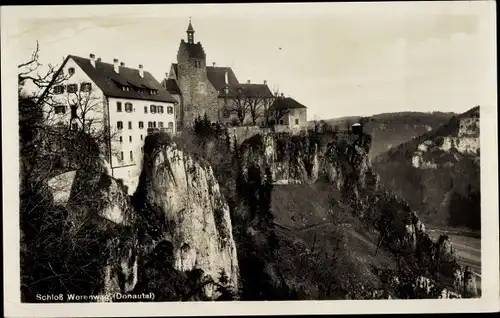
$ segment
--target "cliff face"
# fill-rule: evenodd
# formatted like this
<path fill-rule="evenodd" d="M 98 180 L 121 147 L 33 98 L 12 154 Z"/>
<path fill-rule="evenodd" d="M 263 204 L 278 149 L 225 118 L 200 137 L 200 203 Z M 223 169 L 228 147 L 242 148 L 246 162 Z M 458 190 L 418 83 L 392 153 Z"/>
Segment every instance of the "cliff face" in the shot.
<path fill-rule="evenodd" d="M 381 176 L 381 182 L 400 196 L 406 199 L 417 209 L 426 212 L 421 215 L 427 223 L 431 222 L 435 225 L 464 226 L 473 229 L 480 229 L 480 167 L 479 106 L 466 112 L 452 118 L 449 122 L 390 151 L 377 157 L 373 164 L 375 171 Z"/>
<path fill-rule="evenodd" d="M 469 270 L 459 265 L 448 240 L 445 236 L 437 242 L 432 241 L 425 230 L 425 226 L 415 212 L 400 198 L 391 192 L 382 188 L 377 174 L 373 172 L 368 155 L 371 143 L 371 136 L 350 134 L 298 136 L 267 134 L 252 137 L 243 143 L 239 150 L 241 167 L 244 177 L 252 167 L 269 168 L 274 183 L 283 184 L 310 184 L 320 181 L 326 181 L 342 194 L 342 206 L 350 206 L 352 212 L 366 227 L 369 232 L 379 232 L 379 243 L 387 249 L 396 257 L 403 257 L 412 269 L 408 275 L 403 272 L 391 273 L 392 277 L 402 277 L 391 288 L 395 290 L 406 290 L 399 295 L 411 295 L 416 298 L 453 297 L 450 288 L 461 294 L 476 296 L 474 274 Z"/>
<path fill-rule="evenodd" d="M 372 173 L 371 164 L 368 156 L 371 140 L 370 135 L 341 134 L 333 135 L 308 135 L 270 134 L 256 135 L 244 142 L 240 149 L 240 154 L 242 169 L 245 173 L 250 164 L 269 167 L 275 184 L 311 184 L 321 179 L 327 180 L 339 189 L 351 189 L 356 193 L 361 189 L 371 186 L 377 188 L 378 180 L 376 175 Z"/>
<path fill-rule="evenodd" d="M 147 139 L 146 146 L 145 162 L 138 188 L 135 195 L 136 199 L 143 207 L 140 213 L 154 219 L 157 232 L 154 242 L 168 241 L 173 245 L 173 265 L 176 270 L 183 272 L 200 269 L 209 277 L 217 283 L 222 272 L 228 277 L 230 287 L 236 288 L 238 284 L 238 264 L 235 243 L 233 239 L 231 222 L 228 206 L 220 192 L 219 186 L 210 166 L 201 162 L 194 160 L 171 142 L 158 143 L 148 145 Z M 213 293 L 213 286 L 205 289 L 205 294 L 210 298 Z"/>
<path fill-rule="evenodd" d="M 139 250 L 137 235 L 137 219 L 135 211 L 123 186 L 109 175 L 110 169 L 106 161 L 102 158 L 95 157 L 91 165 L 77 170 L 64 173 L 49 180 L 48 185 L 52 195 L 54 206 L 63 206 L 68 212 L 63 226 L 65 227 L 62 250 L 67 249 L 77 254 L 72 256 L 68 265 L 76 267 L 76 272 L 71 273 L 76 279 L 81 275 L 90 275 L 94 277 L 94 283 L 87 287 L 78 287 L 75 293 L 90 293 L 97 295 L 95 301 L 111 301 L 110 295 L 117 292 L 124 293 L 130 292 L 137 283 L 138 258 Z M 80 269 L 85 267 L 85 272 Z"/>

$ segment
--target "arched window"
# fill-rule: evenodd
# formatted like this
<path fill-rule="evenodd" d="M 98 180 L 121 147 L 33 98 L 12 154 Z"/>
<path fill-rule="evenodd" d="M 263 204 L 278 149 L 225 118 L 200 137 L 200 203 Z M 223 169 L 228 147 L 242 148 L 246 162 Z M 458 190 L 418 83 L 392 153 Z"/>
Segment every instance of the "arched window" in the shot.
<path fill-rule="evenodd" d="M 119 130 L 123 129 L 123 122 L 122 121 L 118 121 L 117 124 L 117 129 Z"/>
<path fill-rule="evenodd" d="M 157 107 L 154 105 L 150 105 L 150 112 L 152 113 L 156 113 Z"/>
<path fill-rule="evenodd" d="M 173 114 L 173 107 L 172 106 L 168 106 L 167 109 L 167 113 L 169 114 Z"/>

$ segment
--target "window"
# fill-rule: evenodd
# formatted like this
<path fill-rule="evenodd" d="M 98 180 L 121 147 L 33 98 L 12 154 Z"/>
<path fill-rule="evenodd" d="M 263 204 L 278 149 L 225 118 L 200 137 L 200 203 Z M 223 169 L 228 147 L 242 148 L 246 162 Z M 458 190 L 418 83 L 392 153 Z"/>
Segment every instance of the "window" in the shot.
<path fill-rule="evenodd" d="M 62 85 L 56 85 L 58 86 L 54 86 L 54 94 L 60 94 L 64 93 L 64 86 Z"/>
<path fill-rule="evenodd" d="M 134 152 L 130 151 L 130 160 L 133 160 L 133 153 Z"/>
<path fill-rule="evenodd" d="M 148 111 L 148 107 L 146 106 L 144 106 L 144 113 L 146 113 L 147 115 Z"/>
<path fill-rule="evenodd" d="M 173 107 L 169 106 L 167 108 L 167 113 L 169 114 L 173 114 Z"/>
<path fill-rule="evenodd" d="M 143 129 L 144 127 L 144 123 L 141 121 L 139 121 L 138 125 L 139 129 Z"/>
<path fill-rule="evenodd" d="M 168 128 L 172 130 L 173 130 L 173 122 L 169 122 L 168 124 Z"/>
<path fill-rule="evenodd" d="M 153 122 L 149 121 L 151 122 L 148 122 L 148 128 L 153 128 Z"/>
<path fill-rule="evenodd" d="M 54 109 L 55 114 L 64 114 L 66 111 L 66 106 L 62 105 L 57 105 L 59 106 L 55 106 Z"/>
<path fill-rule="evenodd" d="M 157 106 L 158 113 L 164 113 L 164 109 L 163 106 Z"/>
<path fill-rule="evenodd" d="M 153 89 L 154 90 L 151 90 L 149 91 L 151 95 L 157 95 L 158 93 L 158 91 Z"/>
<path fill-rule="evenodd" d="M 125 111 L 127 112 L 131 112 L 133 111 L 133 107 L 132 103 L 125 103 Z"/>
<path fill-rule="evenodd" d="M 76 93 L 78 89 L 78 88 L 77 84 L 68 84 L 67 87 L 67 92 L 70 93 Z"/>
<path fill-rule="evenodd" d="M 123 150 L 120 155 L 120 158 L 123 162 L 124 158 L 124 155 Z"/>
<path fill-rule="evenodd" d="M 280 120 L 279 123 L 281 125 L 283 125 L 284 121 L 282 120 Z"/>
<path fill-rule="evenodd" d="M 72 125 L 72 129 L 75 130 L 79 129 L 78 128 L 78 124 L 77 123 L 73 123 Z"/>
<path fill-rule="evenodd" d="M 132 136 L 129 136 L 129 142 L 132 142 Z"/>
<path fill-rule="evenodd" d="M 128 86 L 122 86 L 122 90 L 125 91 L 130 91 L 130 87 Z"/>
<path fill-rule="evenodd" d="M 75 72 L 75 68 L 71 67 L 72 68 L 68 68 L 68 73 L 69 75 L 73 75 Z"/>
<path fill-rule="evenodd" d="M 141 142 L 143 139 L 143 135 L 141 133 L 140 138 Z"/>
<path fill-rule="evenodd" d="M 163 128 L 163 122 L 158 122 L 158 126 L 159 128 Z"/>
<path fill-rule="evenodd" d="M 152 113 L 156 113 L 156 106 L 154 105 L 150 105 L 150 112 Z"/>
<path fill-rule="evenodd" d="M 92 87 L 91 83 L 81 83 L 80 88 L 81 91 L 84 92 L 90 92 L 92 88 Z"/>
<path fill-rule="evenodd" d="M 116 103 L 117 107 L 117 112 L 122 112 L 122 103 L 120 102 L 118 102 Z"/>
<path fill-rule="evenodd" d="M 74 105 L 74 104 L 70 106 L 71 108 L 71 119 L 73 119 L 78 118 L 77 113 L 77 105 Z"/>
<path fill-rule="evenodd" d="M 128 124 L 128 129 L 132 129 L 132 121 L 129 121 Z"/>
<path fill-rule="evenodd" d="M 299 125 L 299 119 L 295 119 L 295 125 Z"/>
<path fill-rule="evenodd" d="M 118 121 L 117 124 L 117 129 L 119 130 L 123 129 L 123 122 L 122 121 Z"/>
<path fill-rule="evenodd" d="M 124 142 L 123 141 L 123 139 L 121 135 L 119 138 L 120 143 Z"/>

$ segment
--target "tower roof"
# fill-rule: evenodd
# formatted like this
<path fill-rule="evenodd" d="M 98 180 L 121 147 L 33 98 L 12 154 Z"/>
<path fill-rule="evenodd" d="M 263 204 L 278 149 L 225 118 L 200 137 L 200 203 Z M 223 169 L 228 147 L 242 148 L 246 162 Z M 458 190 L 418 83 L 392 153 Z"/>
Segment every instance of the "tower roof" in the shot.
<path fill-rule="evenodd" d="M 193 33 L 195 32 L 193 27 L 191 23 L 191 19 L 190 18 L 189 23 L 187 31 L 189 34 L 190 32 Z"/>

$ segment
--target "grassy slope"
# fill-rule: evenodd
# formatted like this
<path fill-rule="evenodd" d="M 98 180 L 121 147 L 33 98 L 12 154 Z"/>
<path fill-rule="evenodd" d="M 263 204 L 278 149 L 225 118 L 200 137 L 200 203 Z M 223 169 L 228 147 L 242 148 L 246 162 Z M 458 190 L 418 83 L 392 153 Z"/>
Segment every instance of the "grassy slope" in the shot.
<path fill-rule="evenodd" d="M 293 259 L 309 258 L 312 251 L 325 251 L 330 255 L 337 253 L 343 255 L 332 274 L 341 277 L 349 277 L 355 282 L 371 283 L 379 287 L 381 283 L 379 279 L 372 270 L 371 266 L 395 269 L 395 261 L 390 253 L 380 249 L 375 256 L 377 238 L 373 233 L 369 233 L 365 230 L 357 228 L 353 219 L 345 208 L 341 207 L 336 211 L 328 212 L 331 208 L 331 199 L 336 200 L 339 194 L 328 184 L 318 182 L 312 185 L 275 185 L 273 190 L 272 203 L 272 209 L 276 222 L 289 228 L 289 230 L 280 227 L 276 227 L 281 240 L 290 243 L 280 247 L 282 253 L 287 256 L 281 262 L 280 267 L 286 272 L 291 272 L 293 276 L 302 277 L 302 272 L 312 271 L 307 264 L 300 266 L 296 265 L 299 261 Z M 292 255 L 298 251 L 303 251 L 298 255 Z M 340 252 L 338 243 L 340 239 Z"/>

